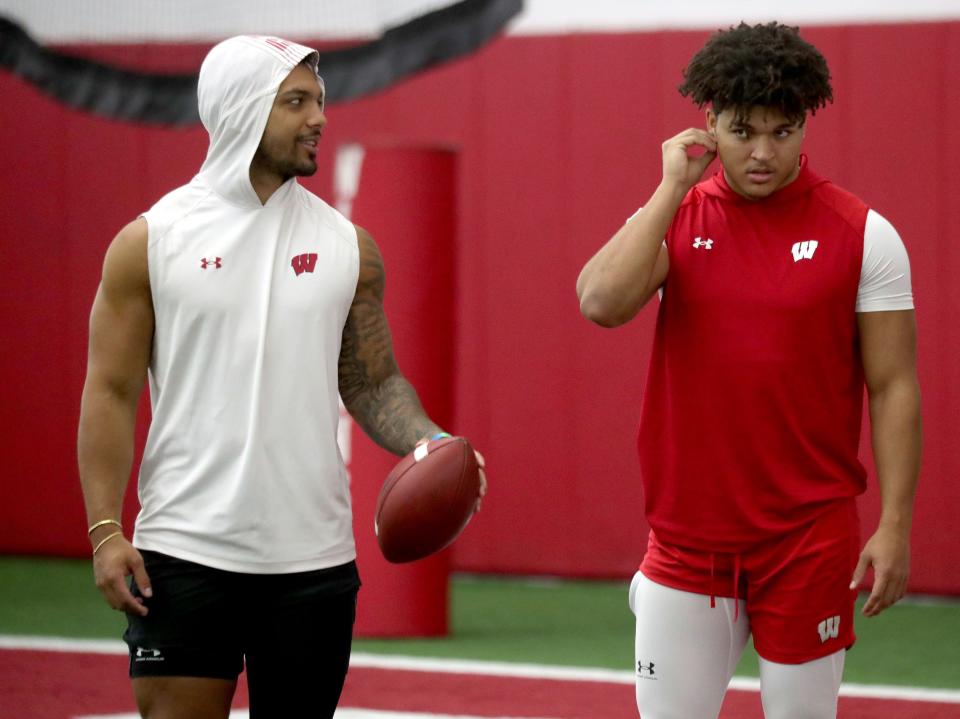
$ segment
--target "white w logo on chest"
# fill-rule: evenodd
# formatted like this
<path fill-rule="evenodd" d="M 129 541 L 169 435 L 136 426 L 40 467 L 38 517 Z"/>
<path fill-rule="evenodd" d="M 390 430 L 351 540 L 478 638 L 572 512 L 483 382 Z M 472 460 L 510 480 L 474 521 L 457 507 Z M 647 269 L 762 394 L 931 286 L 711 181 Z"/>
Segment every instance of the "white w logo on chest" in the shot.
<path fill-rule="evenodd" d="M 795 263 L 803 259 L 812 259 L 818 246 L 818 240 L 809 240 L 806 241 L 794 243 L 792 247 L 792 253 Z"/>

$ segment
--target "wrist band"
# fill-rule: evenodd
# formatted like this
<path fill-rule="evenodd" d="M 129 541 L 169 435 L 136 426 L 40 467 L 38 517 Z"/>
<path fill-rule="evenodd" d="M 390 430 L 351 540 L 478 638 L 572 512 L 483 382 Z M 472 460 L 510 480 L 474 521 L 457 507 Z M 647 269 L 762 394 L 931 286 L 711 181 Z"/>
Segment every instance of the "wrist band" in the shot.
<path fill-rule="evenodd" d="M 93 550 L 93 556 L 95 556 L 102 546 L 115 537 L 122 536 L 123 532 L 121 531 L 117 531 L 109 535 L 99 542 Z"/>
<path fill-rule="evenodd" d="M 113 519 L 106 519 L 97 522 L 91 525 L 88 529 L 88 536 L 92 535 L 93 531 L 102 526 L 109 525 L 115 525 L 122 530 L 122 526 L 119 520 Z"/>
<path fill-rule="evenodd" d="M 439 432 L 430 437 L 430 441 L 433 441 L 444 438 L 451 438 L 452 436 L 451 434 L 444 432 Z"/>

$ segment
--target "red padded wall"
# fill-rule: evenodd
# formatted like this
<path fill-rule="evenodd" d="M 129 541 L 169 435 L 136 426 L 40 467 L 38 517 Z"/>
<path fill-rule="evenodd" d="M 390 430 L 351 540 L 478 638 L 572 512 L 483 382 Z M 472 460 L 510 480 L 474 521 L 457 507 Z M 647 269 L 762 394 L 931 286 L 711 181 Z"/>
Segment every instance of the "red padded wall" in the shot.
<path fill-rule="evenodd" d="M 634 441 L 655 308 L 650 307 L 630 326 L 609 332 L 590 325 L 579 317 L 573 283 L 583 262 L 649 194 L 660 176 L 660 142 L 703 117 L 675 92 L 681 68 L 706 37 L 705 31 L 502 38 L 472 57 L 429 72 L 373 97 L 330 107 L 322 159 L 329 169 L 334 146 L 344 141 L 443 144 L 459 149 L 454 429 L 470 436 L 489 459 L 490 499 L 453 552 L 453 567 L 461 570 L 626 577 L 643 552 L 645 533 Z M 0 252 L 0 322 L 5 336 L 0 356 L 3 472 L 0 505 L 0 548 L 9 552 L 86 552 L 73 446 L 78 401 L 84 368 L 86 317 L 103 251 L 115 231 L 168 189 L 189 179 L 204 155 L 205 133 L 130 127 L 64 110 L 9 75 L 0 75 L 5 171 L 0 178 L 3 237 Z M 960 409 L 960 325 L 954 316 L 960 304 L 960 255 L 954 236 L 960 214 L 952 189 L 960 140 L 953 119 L 960 115 L 960 97 L 952 80 L 960 75 L 960 23 L 809 28 L 804 35 L 823 50 L 833 69 L 836 103 L 811 120 L 806 148 L 813 168 L 864 198 L 898 227 L 911 253 L 920 336 L 920 372 L 924 395 L 925 451 L 914 538 L 913 591 L 960 592 L 960 484 L 960 454 L 952 420 Z M 875 524 L 878 502 L 874 486 L 861 502 L 865 528 Z M 330 172 L 322 172 L 307 185 L 329 198 Z M 389 229 L 378 233 L 380 244 L 389 242 Z"/>
<path fill-rule="evenodd" d="M 451 426 L 454 420 L 454 254 L 456 157 L 452 152 L 422 148 L 366 147 L 357 195 L 353 201 L 351 219 L 371 233 L 380 248 L 387 270 L 385 308 L 394 338 L 394 349 L 399 367 L 415 387 L 428 414 L 441 426 Z M 362 599 L 358 604 L 356 630 L 358 636 L 434 636 L 446 634 L 450 549 L 420 561 L 401 565 L 389 564 L 379 551 L 373 529 L 376 503 L 384 479 L 399 459 L 379 447 L 353 423 L 349 464 L 359 568 L 363 584 Z"/>

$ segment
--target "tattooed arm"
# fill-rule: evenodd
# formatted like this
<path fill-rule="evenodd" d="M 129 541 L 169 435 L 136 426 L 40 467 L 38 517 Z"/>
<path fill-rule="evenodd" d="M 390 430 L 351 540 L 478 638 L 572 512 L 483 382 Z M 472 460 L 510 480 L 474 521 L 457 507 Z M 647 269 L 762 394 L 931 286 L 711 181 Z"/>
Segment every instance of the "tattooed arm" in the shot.
<path fill-rule="evenodd" d="M 367 434 L 381 447 L 400 456 L 410 452 L 420 439 L 442 431 L 426 414 L 413 387 L 401 374 L 394 358 L 391 335 L 383 308 L 385 272 L 382 258 L 375 242 L 368 232 L 357 226 L 360 257 L 360 268 L 356 293 L 344 327 L 339 362 L 339 390 L 346 408 Z"/>

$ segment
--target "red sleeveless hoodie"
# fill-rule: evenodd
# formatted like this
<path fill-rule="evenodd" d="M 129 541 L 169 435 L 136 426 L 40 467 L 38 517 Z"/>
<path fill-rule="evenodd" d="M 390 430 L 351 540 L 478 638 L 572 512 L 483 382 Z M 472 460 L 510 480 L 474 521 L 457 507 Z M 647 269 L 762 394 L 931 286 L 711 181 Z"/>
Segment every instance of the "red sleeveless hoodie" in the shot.
<path fill-rule="evenodd" d="M 809 522 L 833 500 L 859 495 L 865 488 L 865 471 L 858 458 L 864 386 L 855 315 L 867 208 L 858 198 L 810 172 L 803 156 L 798 178 L 766 199 L 751 202 L 731 190 L 720 173 L 690 189 L 668 231 L 669 272 L 663 289 L 642 412 L 638 443 L 648 521 L 661 541 L 701 550 L 735 552 Z"/>

